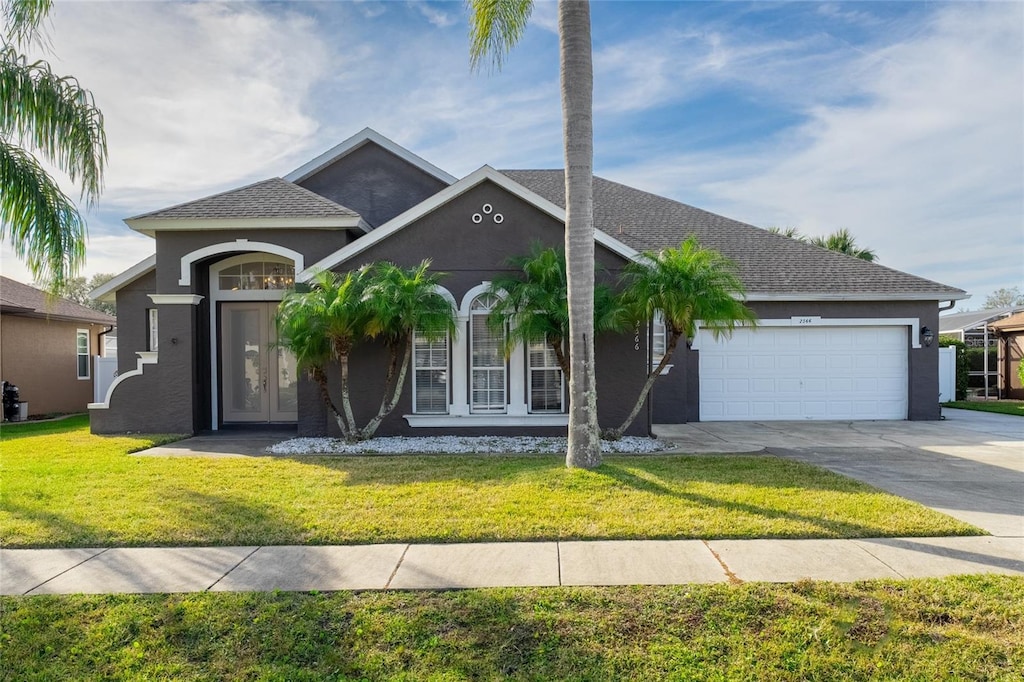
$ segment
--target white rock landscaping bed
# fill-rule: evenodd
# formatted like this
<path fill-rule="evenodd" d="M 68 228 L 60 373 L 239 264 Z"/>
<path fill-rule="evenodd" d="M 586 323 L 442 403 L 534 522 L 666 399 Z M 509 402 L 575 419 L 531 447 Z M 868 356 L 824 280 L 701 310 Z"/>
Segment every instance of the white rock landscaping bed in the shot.
<path fill-rule="evenodd" d="M 389 454 L 564 454 L 567 447 L 567 439 L 563 437 L 550 437 L 444 436 L 440 437 L 381 437 L 357 443 L 347 443 L 343 440 L 332 438 L 296 438 L 279 443 L 268 448 L 268 453 L 280 455 L 337 454 L 354 455 Z M 602 440 L 602 453 L 635 454 L 654 453 L 673 448 L 672 444 L 654 439 L 641 437 L 624 437 L 617 441 Z"/>

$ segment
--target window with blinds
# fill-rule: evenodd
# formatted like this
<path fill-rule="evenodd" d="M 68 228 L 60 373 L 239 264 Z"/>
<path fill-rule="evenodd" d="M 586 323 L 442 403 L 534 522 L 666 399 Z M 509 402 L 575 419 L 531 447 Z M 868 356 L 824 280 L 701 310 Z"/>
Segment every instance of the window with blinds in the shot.
<path fill-rule="evenodd" d="M 667 331 L 661 311 L 656 311 L 652 321 L 652 333 L 651 366 L 657 366 L 662 360 L 666 351 L 667 343 L 666 339 L 667 335 Z"/>
<path fill-rule="evenodd" d="M 448 391 L 449 359 L 448 335 L 432 342 L 418 330 L 414 336 L 414 372 L 413 376 L 414 414 L 447 414 L 449 398 Z"/>
<path fill-rule="evenodd" d="M 546 340 L 537 340 L 530 343 L 528 350 L 529 402 L 531 413 L 546 412 L 564 412 L 563 394 L 563 373 L 559 365 L 554 351 Z"/>
<path fill-rule="evenodd" d="M 470 410 L 474 413 L 502 413 L 506 411 L 506 363 L 502 348 L 504 344 L 504 333 L 494 331 L 487 325 L 487 317 L 495 301 L 494 297 L 486 294 L 474 300 L 470 309 Z"/>

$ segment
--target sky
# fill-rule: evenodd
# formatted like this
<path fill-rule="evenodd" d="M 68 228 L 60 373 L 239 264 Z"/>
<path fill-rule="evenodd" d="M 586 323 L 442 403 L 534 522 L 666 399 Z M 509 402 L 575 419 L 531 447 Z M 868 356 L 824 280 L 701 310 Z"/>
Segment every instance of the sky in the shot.
<path fill-rule="evenodd" d="M 973 296 L 956 307 L 979 309 L 987 295 L 1000 287 L 1024 286 L 1024 2 L 596 2 L 592 4 L 594 70 L 595 174 L 762 227 L 793 227 L 811 236 L 846 228 L 885 265 L 965 290 Z M 58 0 L 47 26 L 48 51 L 35 53 L 91 90 L 104 114 L 110 152 L 104 194 L 87 215 L 89 236 L 85 274 L 122 271 L 154 252 L 154 240 L 129 230 L 124 218 L 287 173 L 368 126 L 459 178 L 486 164 L 499 169 L 562 167 L 556 6 L 537 1 L 529 27 L 500 70 L 469 70 L 467 10 L 462 2 L 82 2 Z M 0 249 L 3 275 L 28 282 L 32 278 L 5 245 Z"/>

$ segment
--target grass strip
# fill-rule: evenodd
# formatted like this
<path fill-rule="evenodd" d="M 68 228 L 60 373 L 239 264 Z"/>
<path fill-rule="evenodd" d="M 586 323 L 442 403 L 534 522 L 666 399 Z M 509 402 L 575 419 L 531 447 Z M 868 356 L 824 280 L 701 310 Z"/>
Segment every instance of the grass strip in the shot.
<path fill-rule="evenodd" d="M 107 437 L 90 435 L 83 419 L 34 426 L 30 434 L 4 428 L 0 512 L 0 536 L 5 547 L 264 545 L 283 544 L 365 544 L 387 542 L 451 542 L 591 539 L 836 538 L 985 534 L 978 529 L 917 504 L 811 465 L 763 456 L 612 456 L 596 471 L 567 470 L 559 456 L 416 457 L 186 458 L 133 457 L 127 453 L 152 445 L 161 437 Z"/>
<path fill-rule="evenodd" d="M 654 587 L 509 589 L 434 592 L 189 594 L 185 595 L 12 597 L 0 599 L 1 680 L 103 679 L 108 680 L 641 680 L 664 679 L 693 680 L 1019 680 L 1024 661 L 1024 577 L 969 576 L 955 578 L 839 584 L 807 581 L 789 585 L 762 584 Z"/>
<path fill-rule="evenodd" d="M 941 406 L 952 408 L 1013 415 L 1024 417 L 1024 401 L 1008 400 L 999 400 L 997 401 L 956 401 L 944 403 Z"/>

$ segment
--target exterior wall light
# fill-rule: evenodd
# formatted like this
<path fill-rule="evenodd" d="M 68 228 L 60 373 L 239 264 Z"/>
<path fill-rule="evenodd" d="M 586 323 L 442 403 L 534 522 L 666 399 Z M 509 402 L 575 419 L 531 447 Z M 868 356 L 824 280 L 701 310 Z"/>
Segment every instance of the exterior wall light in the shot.
<path fill-rule="evenodd" d="M 921 341 L 925 347 L 930 347 L 934 340 L 935 336 L 933 331 L 926 326 L 921 328 Z"/>

